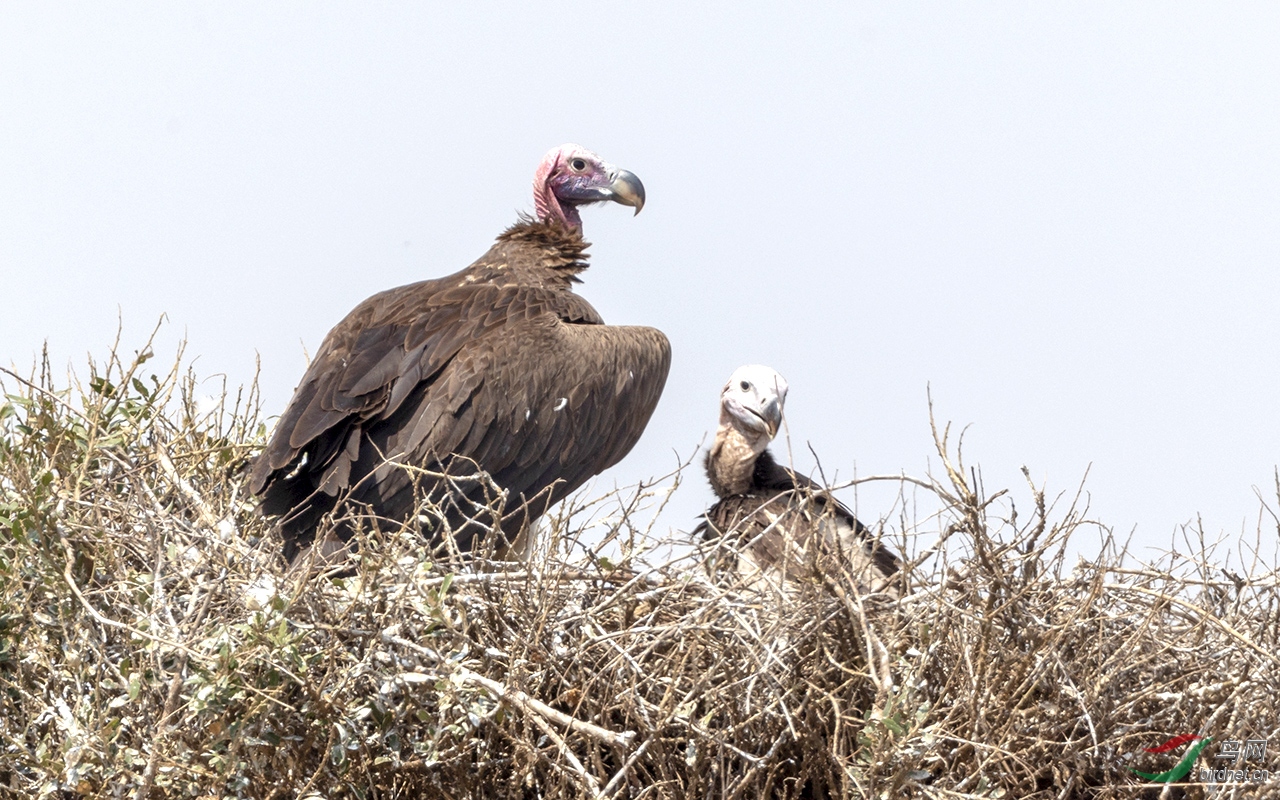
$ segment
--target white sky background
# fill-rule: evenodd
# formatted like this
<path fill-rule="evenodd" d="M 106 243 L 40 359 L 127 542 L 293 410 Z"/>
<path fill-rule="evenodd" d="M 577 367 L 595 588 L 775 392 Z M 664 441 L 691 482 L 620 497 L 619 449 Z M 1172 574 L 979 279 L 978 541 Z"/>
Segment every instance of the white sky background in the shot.
<path fill-rule="evenodd" d="M 1093 515 L 1144 546 L 1168 547 L 1174 527 L 1201 514 L 1210 532 L 1256 528 L 1256 487 L 1272 498 L 1280 445 L 1280 4 L 842 4 L 800 11 L 737 2 L 712 5 L 498 4 L 349 4 L 5 4 L 0 13 L 0 362 L 27 368 L 46 338 L 58 364 L 105 354 L 123 314 L 125 347 L 138 348 L 162 312 L 170 319 L 159 354 L 185 334 L 199 373 L 248 382 L 258 353 L 266 408 L 279 414 L 325 332 L 369 293 L 460 269 L 484 252 L 498 232 L 531 206 L 530 177 L 544 151 L 574 140 L 640 175 L 649 193 L 644 214 L 613 205 L 584 212 L 594 265 L 581 291 L 611 323 L 655 325 L 671 338 L 675 359 L 665 395 L 640 445 L 602 481 L 625 483 L 666 472 L 715 426 L 718 389 L 739 363 L 769 363 L 789 379 L 788 424 L 802 467 L 811 441 L 830 478 L 936 467 L 927 420 L 927 386 L 940 419 L 967 426 L 966 460 L 981 465 L 988 490 L 1011 485 L 1025 504 L 1021 464 L 1053 492 L 1074 490 L 1087 469 Z M 699 473 L 677 493 L 663 524 L 687 530 L 711 497 Z M 892 490 L 860 490 L 858 513 L 871 521 L 890 506 Z"/>

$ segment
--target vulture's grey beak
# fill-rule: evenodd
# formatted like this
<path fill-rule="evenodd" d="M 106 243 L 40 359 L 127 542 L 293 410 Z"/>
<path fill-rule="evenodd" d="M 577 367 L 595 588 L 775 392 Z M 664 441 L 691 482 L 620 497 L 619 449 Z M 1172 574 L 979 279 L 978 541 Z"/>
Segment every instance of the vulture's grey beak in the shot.
<path fill-rule="evenodd" d="M 639 178 L 628 170 L 618 169 L 608 187 L 611 194 L 611 198 L 614 202 L 635 208 L 635 214 L 639 213 L 645 203 L 645 190 Z"/>
<path fill-rule="evenodd" d="M 760 415 L 765 423 L 770 439 L 776 436 L 782 420 L 782 409 L 781 405 L 775 397 L 769 401 L 765 407 L 761 409 Z"/>
<path fill-rule="evenodd" d="M 775 436 L 781 424 L 782 418 L 782 405 L 777 398 L 770 398 L 762 404 L 753 403 L 749 405 L 745 404 L 735 396 L 726 396 L 723 401 L 724 409 L 741 424 L 742 428 L 758 433 L 767 433 L 770 440 Z"/>

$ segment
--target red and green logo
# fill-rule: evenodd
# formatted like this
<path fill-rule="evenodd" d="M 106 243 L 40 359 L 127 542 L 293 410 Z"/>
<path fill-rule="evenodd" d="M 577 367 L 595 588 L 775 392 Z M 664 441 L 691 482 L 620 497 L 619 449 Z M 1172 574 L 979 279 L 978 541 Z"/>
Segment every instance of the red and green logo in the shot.
<path fill-rule="evenodd" d="M 1212 737 L 1205 737 L 1189 734 L 1185 734 L 1176 736 L 1157 746 L 1144 749 L 1149 753 L 1165 753 L 1176 749 L 1189 742 L 1196 742 L 1183 756 L 1176 766 L 1169 770 L 1159 773 L 1147 773 L 1131 768 L 1131 771 L 1143 778 L 1155 782 L 1170 783 L 1180 781 L 1190 773 L 1197 758 L 1203 749 L 1212 741 Z"/>

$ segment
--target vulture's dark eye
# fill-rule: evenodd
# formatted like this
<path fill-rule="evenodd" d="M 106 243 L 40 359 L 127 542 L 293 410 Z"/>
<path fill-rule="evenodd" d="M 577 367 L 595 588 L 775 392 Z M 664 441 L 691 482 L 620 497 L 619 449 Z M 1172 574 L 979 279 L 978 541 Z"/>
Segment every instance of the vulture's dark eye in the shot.
<path fill-rule="evenodd" d="M 576 158 L 571 161 L 571 167 L 576 171 L 581 171 L 585 170 L 587 165 L 585 160 L 581 158 Z"/>
<path fill-rule="evenodd" d="M 740 387 L 743 392 L 751 390 L 751 384 L 745 380 L 740 382 Z"/>

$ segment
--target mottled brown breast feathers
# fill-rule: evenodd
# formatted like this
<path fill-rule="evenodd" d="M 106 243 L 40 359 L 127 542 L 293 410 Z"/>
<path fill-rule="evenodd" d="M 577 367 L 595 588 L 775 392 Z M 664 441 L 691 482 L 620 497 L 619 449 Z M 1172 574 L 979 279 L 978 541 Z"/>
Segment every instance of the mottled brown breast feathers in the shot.
<path fill-rule="evenodd" d="M 881 577 L 893 576 L 901 567 L 897 556 L 877 541 L 869 530 L 840 502 L 812 480 L 778 464 L 766 449 L 755 460 L 750 487 L 746 491 L 722 494 L 713 479 L 711 484 L 719 497 L 694 533 L 708 539 L 730 537 L 746 547 L 758 568 L 794 574 L 810 566 L 823 556 L 839 554 L 847 561 L 854 555 L 854 562 L 866 560 Z M 708 475 L 716 474 L 708 462 Z"/>

